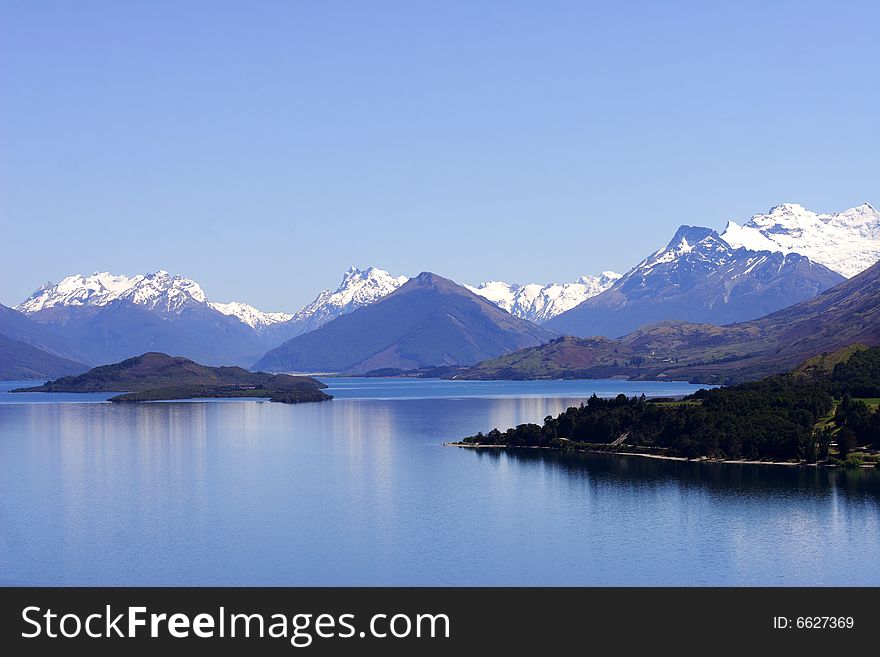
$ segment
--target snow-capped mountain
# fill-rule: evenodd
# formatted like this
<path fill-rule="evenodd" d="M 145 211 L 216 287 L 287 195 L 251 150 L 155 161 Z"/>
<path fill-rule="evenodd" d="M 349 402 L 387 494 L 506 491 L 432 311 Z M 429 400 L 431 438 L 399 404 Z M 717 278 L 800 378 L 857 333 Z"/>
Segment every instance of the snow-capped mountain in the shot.
<path fill-rule="evenodd" d="M 622 275 L 611 271 L 603 271 L 600 276 L 585 275 L 572 283 L 553 283 L 545 285 L 533 284 L 511 284 L 500 281 L 490 281 L 477 286 L 464 285 L 465 287 L 518 317 L 538 323 L 546 321 L 576 306 L 585 300 L 594 296 L 609 288 Z"/>
<path fill-rule="evenodd" d="M 69 276 L 54 284 L 50 282 L 43 285 L 23 302 L 14 308 L 26 314 L 31 314 L 57 306 L 102 306 L 117 298 L 142 280 L 144 276 L 136 276 L 114 275 L 108 272 L 97 272 L 89 276 L 77 274 Z"/>
<path fill-rule="evenodd" d="M 535 284 L 523 285 L 492 281 L 476 286 L 463 286 L 517 317 L 541 323 L 575 306 L 584 300 L 610 287 L 621 276 L 614 272 L 604 272 L 599 276 L 584 276 L 574 283 L 539 285 Z M 341 283 L 335 291 L 323 290 L 315 300 L 296 313 L 287 326 L 278 326 L 291 336 L 290 327 L 296 327 L 296 334 L 309 332 L 340 316 L 376 302 L 402 286 L 409 279 L 405 276 L 394 276 L 384 270 L 372 266 L 364 270 L 352 266 L 344 275 Z"/>
<path fill-rule="evenodd" d="M 464 285 L 468 289 L 514 315 L 532 321 L 541 322 L 559 314 L 611 286 L 621 276 L 614 272 L 604 272 L 599 276 L 583 276 L 575 283 L 540 285 L 535 284 L 523 285 L 493 281 L 477 286 Z M 363 270 L 353 266 L 344 275 L 341 283 L 334 291 L 324 290 L 310 303 L 294 314 L 288 322 L 279 323 L 277 330 L 286 332 L 288 337 L 311 331 L 336 318 L 377 302 L 403 285 L 409 279 L 405 276 L 394 276 L 388 272 L 373 266 Z"/>
<path fill-rule="evenodd" d="M 338 317 L 375 302 L 399 288 L 409 279 L 405 276 L 396 277 L 385 271 L 372 266 L 364 270 L 352 266 L 344 275 L 341 283 L 335 291 L 325 290 L 321 291 L 316 299 L 296 313 L 290 321 L 297 326 L 297 333 L 309 332 Z"/>
<path fill-rule="evenodd" d="M 210 304 L 202 287 L 191 279 L 160 270 L 146 275 L 128 276 L 103 273 L 69 276 L 58 283 L 44 285 L 16 308 L 25 315 L 62 336 L 68 341 L 77 360 L 93 365 L 114 362 L 150 351 L 158 351 L 192 358 L 202 363 L 249 365 L 270 346 L 250 322 L 259 319 L 259 315 L 233 304 L 224 305 L 224 313 Z"/>
<path fill-rule="evenodd" d="M 29 316 L 52 308 L 63 307 L 90 306 L 101 307 L 121 298 L 153 310 L 171 313 L 178 312 L 188 300 L 203 304 L 207 302 L 204 292 L 198 283 L 178 275 L 172 275 L 162 269 L 152 274 L 130 276 L 112 274 L 108 272 L 95 273 L 90 276 L 78 274 L 66 277 L 56 284 L 46 283 L 15 308 Z"/>
<path fill-rule="evenodd" d="M 112 274 L 108 272 L 95 273 L 89 276 L 78 274 L 66 277 L 58 283 L 46 283 L 14 309 L 29 315 L 37 315 L 37 319 L 46 319 L 50 313 L 43 312 L 54 308 L 91 306 L 102 307 L 117 299 L 121 299 L 157 312 L 168 314 L 178 314 L 188 302 L 206 305 L 227 316 L 234 317 L 257 331 L 274 324 L 289 321 L 294 315 L 287 313 L 263 312 L 247 304 L 238 302 L 222 303 L 209 302 L 202 288 L 197 282 L 179 275 L 172 275 L 163 269 L 151 274 L 130 276 Z"/>
<path fill-rule="evenodd" d="M 235 317 L 245 324 L 258 331 L 264 330 L 270 326 L 290 321 L 294 316 L 293 314 L 281 312 L 263 312 L 252 306 L 247 304 L 238 302 L 222 303 L 209 302 L 208 305 L 212 308 L 225 315 Z"/>
<path fill-rule="evenodd" d="M 120 294 L 117 298 L 145 307 L 150 310 L 168 314 L 175 314 L 180 312 L 188 303 L 207 304 L 207 298 L 200 285 L 193 280 L 177 275 L 172 275 L 162 269 L 154 273 L 145 275 L 131 287 Z"/>
<path fill-rule="evenodd" d="M 396 277 L 374 266 L 364 270 L 353 267 L 346 272 L 340 285 L 335 291 L 325 290 L 312 302 L 295 314 L 282 312 L 264 312 L 248 304 L 234 301 L 228 303 L 210 302 L 199 284 L 191 279 L 162 270 L 149 274 L 132 276 L 112 274 L 108 272 L 95 273 L 89 276 L 77 274 L 65 278 L 57 283 L 46 283 L 15 308 L 39 321 L 64 324 L 75 309 L 86 310 L 92 313 L 118 299 L 164 315 L 178 315 L 191 303 L 206 306 L 226 316 L 232 317 L 258 332 L 263 332 L 272 327 L 289 324 L 283 328 L 287 335 L 310 331 L 338 316 L 374 302 L 398 288 L 408 279 L 404 276 Z"/>
<path fill-rule="evenodd" d="M 766 250 L 784 253 L 798 253 L 847 277 L 852 277 L 880 260 L 880 212 L 867 203 L 838 213 L 815 213 L 798 204 L 784 204 L 773 207 L 767 214 L 756 214 L 742 226 L 731 220 L 720 237 L 734 247 L 742 246 L 754 250 Z"/>
<path fill-rule="evenodd" d="M 267 328 L 290 320 L 292 315 L 284 313 L 264 313 L 246 304 L 234 302 L 226 304 L 209 302 L 203 289 L 193 280 L 161 270 L 147 275 L 128 276 L 99 273 L 88 276 L 76 275 L 67 277 L 58 283 L 44 285 L 16 308 L 43 326 L 53 327 L 72 344 L 77 359 L 92 364 L 112 362 L 148 351 L 160 351 L 192 358 L 208 364 L 228 364 L 251 365 L 264 351 L 281 342 L 264 333 Z"/>
<path fill-rule="evenodd" d="M 529 346 L 535 346 L 555 337 L 554 333 L 532 323 L 513 316 L 460 285 L 430 272 L 421 272 L 392 293 L 371 304 L 308 333 L 295 337 L 267 353 L 254 367 L 271 371 L 362 372 L 387 368 L 403 369 L 476 363 L 481 360 Z"/>
<path fill-rule="evenodd" d="M 714 230 L 701 227 L 682 226 L 668 244 L 643 260 L 608 289 L 547 322 L 546 327 L 571 335 L 618 337 L 644 325 L 667 320 L 679 320 L 722 325 L 756 318 L 812 297 L 844 280 L 842 276 L 800 254 L 753 250 L 733 247 Z"/>

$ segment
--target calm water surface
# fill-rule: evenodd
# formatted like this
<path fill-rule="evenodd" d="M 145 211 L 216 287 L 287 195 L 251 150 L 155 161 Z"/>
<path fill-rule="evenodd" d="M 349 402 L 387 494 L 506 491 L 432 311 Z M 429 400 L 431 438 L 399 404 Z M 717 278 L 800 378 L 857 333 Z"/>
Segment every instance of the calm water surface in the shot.
<path fill-rule="evenodd" d="M 2 392 L 19 384 L 0 383 L 0 584 L 287 585 L 791 585 L 880 585 L 880 477 L 876 471 L 835 471 L 768 466 L 705 465 L 601 455 L 568 455 L 538 450 L 502 451 L 444 448 L 441 443 L 483 430 L 539 420 L 592 394 L 684 395 L 694 388 L 686 384 L 609 381 L 523 382 L 327 379 L 336 401 L 295 406 L 253 401 L 210 401 L 120 405 L 103 403 L 108 395 L 14 395 Z"/>

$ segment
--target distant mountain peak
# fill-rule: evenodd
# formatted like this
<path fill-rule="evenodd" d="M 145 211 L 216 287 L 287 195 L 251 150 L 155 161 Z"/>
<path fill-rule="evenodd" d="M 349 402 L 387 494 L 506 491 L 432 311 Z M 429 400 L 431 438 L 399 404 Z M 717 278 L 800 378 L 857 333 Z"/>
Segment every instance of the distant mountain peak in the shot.
<path fill-rule="evenodd" d="M 583 336 L 602 335 L 615 338 L 643 325 L 665 320 L 723 323 L 749 320 L 813 296 L 840 282 L 840 275 L 797 254 L 784 254 L 733 246 L 711 228 L 682 225 L 665 247 L 651 254 L 608 289 L 547 322 L 546 326 L 560 332 Z"/>
<path fill-rule="evenodd" d="M 654 267 L 677 262 L 685 258 L 715 262 L 724 259 L 733 249 L 716 231 L 710 228 L 686 225 L 681 225 L 667 245 L 646 258 L 634 268 L 625 274 L 615 285 L 619 286 L 630 280 L 650 274 Z"/>
<path fill-rule="evenodd" d="M 878 215 L 877 209 L 868 202 L 865 202 L 861 204 L 839 213 L 841 217 L 846 217 L 854 219 L 872 219 Z"/>
<path fill-rule="evenodd" d="M 587 284 L 597 281 L 601 285 L 606 285 L 610 287 L 611 284 L 621 277 L 621 274 L 610 270 L 603 270 L 598 277 L 587 275 L 581 276 L 578 280 L 579 282 Z"/>
<path fill-rule="evenodd" d="M 797 203 L 787 203 L 775 206 L 767 213 L 753 215 L 745 224 L 729 221 L 721 237 L 734 246 L 785 253 L 798 253 L 847 277 L 851 277 L 880 260 L 880 213 L 868 202 L 837 213 L 816 213 Z"/>
<path fill-rule="evenodd" d="M 611 287 L 622 275 L 612 271 L 603 271 L 599 276 L 585 275 L 570 283 L 526 284 L 510 283 L 494 280 L 475 286 L 465 285 L 472 292 L 483 297 L 517 317 L 539 323 L 547 321 Z"/>
<path fill-rule="evenodd" d="M 89 276 L 77 274 L 66 277 L 57 283 L 48 282 L 43 284 L 23 302 L 15 307 L 18 311 L 29 314 L 58 306 L 102 306 L 114 300 L 142 280 L 143 276 L 116 275 L 106 272 L 95 272 Z"/>
<path fill-rule="evenodd" d="M 339 316 L 375 302 L 393 292 L 408 280 L 405 276 L 395 276 L 372 265 L 364 270 L 352 265 L 344 274 L 340 285 L 333 291 L 326 289 L 320 292 L 314 300 L 294 314 L 291 321 L 298 324 L 301 332 L 308 332 Z"/>
<path fill-rule="evenodd" d="M 351 281 L 360 280 L 367 280 L 377 275 L 381 275 L 381 273 L 385 273 L 373 266 L 363 269 L 359 268 L 355 266 L 351 266 L 343 275 L 342 286 Z"/>
<path fill-rule="evenodd" d="M 207 301 L 205 293 L 199 284 L 192 280 L 176 274 L 172 275 L 164 270 L 159 270 L 151 274 L 149 273 L 118 297 L 135 304 L 145 306 L 152 310 L 157 310 L 168 313 L 176 313 L 181 311 L 187 303 L 193 302 L 206 305 Z"/>
<path fill-rule="evenodd" d="M 791 215 L 796 215 L 804 213 L 807 210 L 801 204 L 793 203 L 784 203 L 771 207 L 769 214 L 772 215 L 784 214 Z"/>
<path fill-rule="evenodd" d="M 459 288 L 460 286 L 451 280 L 438 275 L 432 272 L 424 271 L 410 279 L 401 286 L 401 291 L 419 287 L 446 288 Z"/>
<path fill-rule="evenodd" d="M 285 313 L 265 313 L 247 304 L 238 302 L 222 303 L 210 303 L 200 285 L 191 279 L 160 269 L 152 273 L 132 276 L 113 274 L 109 272 L 95 272 L 91 275 L 73 274 L 56 283 L 49 282 L 41 286 L 15 309 L 29 315 L 54 308 L 91 306 L 100 308 L 114 301 L 121 300 L 165 314 L 177 314 L 190 303 L 206 305 L 225 315 L 234 317 L 258 331 L 270 325 L 290 320 L 292 315 Z"/>
<path fill-rule="evenodd" d="M 276 371 L 361 372 L 385 368 L 405 369 L 475 363 L 489 356 L 541 343 L 554 336 L 552 332 L 509 314 L 486 299 L 444 277 L 425 271 L 411 278 L 394 292 L 374 303 L 328 322 L 313 331 L 295 337 L 267 353 L 254 367 Z"/>
<path fill-rule="evenodd" d="M 710 228 L 696 226 L 682 225 L 676 232 L 674 236 L 666 246 L 666 250 L 670 251 L 687 252 L 693 249 L 693 247 L 708 238 L 713 238 L 720 239 L 718 233 Z"/>
<path fill-rule="evenodd" d="M 222 314 L 235 317 L 257 331 L 261 331 L 270 326 L 290 321 L 293 317 L 293 314 L 281 312 L 263 312 L 248 304 L 237 302 L 221 303 L 209 302 L 208 305 Z"/>

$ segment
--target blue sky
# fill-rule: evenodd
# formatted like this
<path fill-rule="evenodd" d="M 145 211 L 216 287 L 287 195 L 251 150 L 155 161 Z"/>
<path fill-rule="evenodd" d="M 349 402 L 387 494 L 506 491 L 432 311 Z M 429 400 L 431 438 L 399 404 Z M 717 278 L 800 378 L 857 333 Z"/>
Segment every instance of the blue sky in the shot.
<path fill-rule="evenodd" d="M 0 303 L 16 304 L 41 282 L 97 269 L 131 273 L 165 269 L 198 279 L 214 301 L 242 300 L 267 310 L 295 310 L 324 287 L 335 287 L 347 266 L 374 264 L 399 275 L 431 270 L 459 281 L 560 282 L 606 269 L 624 270 L 667 241 L 682 222 L 722 228 L 727 219 L 743 220 L 780 202 L 799 202 L 815 210 L 835 211 L 866 201 L 880 204 L 877 3 L 867 2 L 357 2 L 11 2 L 0 2 Z"/>

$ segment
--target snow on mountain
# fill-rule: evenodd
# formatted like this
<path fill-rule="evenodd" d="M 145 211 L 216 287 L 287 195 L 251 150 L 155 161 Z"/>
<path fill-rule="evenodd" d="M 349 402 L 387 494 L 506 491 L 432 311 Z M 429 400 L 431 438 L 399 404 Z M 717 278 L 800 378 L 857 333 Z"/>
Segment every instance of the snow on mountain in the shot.
<path fill-rule="evenodd" d="M 113 275 L 108 272 L 97 272 L 88 277 L 78 274 L 66 277 L 56 284 L 50 282 L 43 285 L 23 302 L 14 308 L 18 311 L 29 314 L 57 306 L 102 306 L 117 298 L 142 280 L 144 276 Z"/>
<path fill-rule="evenodd" d="M 518 317 L 540 323 L 548 320 L 576 306 L 585 300 L 598 294 L 612 286 L 622 275 L 615 272 L 605 271 L 599 276 L 582 276 L 575 283 L 553 283 L 545 285 L 533 284 L 510 284 L 499 281 L 490 281 L 477 286 L 465 285 L 468 289 Z"/>
<path fill-rule="evenodd" d="M 30 315 L 58 306 L 103 306 L 119 298 L 164 314 L 177 314 L 190 302 L 204 304 L 225 315 L 234 317 L 259 332 L 276 325 L 290 323 L 298 333 L 310 331 L 339 316 L 375 302 L 394 291 L 409 279 L 405 276 L 396 276 L 372 266 L 364 270 L 352 266 L 344 275 L 341 284 L 334 290 L 323 290 L 315 300 L 294 314 L 279 312 L 264 312 L 243 302 L 218 303 L 208 301 L 200 285 L 193 280 L 161 270 L 151 274 L 131 276 L 110 274 L 106 272 L 85 276 L 77 274 L 66 278 L 56 284 L 47 283 L 15 308 Z M 546 321 L 610 287 L 621 276 L 614 272 L 604 272 L 599 276 L 584 276 L 574 283 L 533 284 L 523 285 L 492 281 L 467 288 L 516 316 L 536 322 Z"/>
<path fill-rule="evenodd" d="M 304 307 L 294 315 L 291 321 L 300 325 L 302 333 L 308 332 L 340 316 L 377 301 L 397 289 L 409 279 L 405 276 L 396 277 L 385 271 L 372 266 L 365 270 L 352 266 L 344 275 L 341 283 L 335 291 L 325 290 L 321 291 L 315 300 Z"/>
<path fill-rule="evenodd" d="M 730 220 L 721 236 L 734 247 L 742 246 L 752 250 L 767 250 L 785 253 L 798 253 L 847 277 L 852 277 L 880 260 L 880 212 L 867 203 L 838 213 L 815 213 L 798 204 L 784 204 L 773 207 L 767 214 L 756 214 L 742 226 Z"/>
<path fill-rule="evenodd" d="M 638 265 L 621 277 L 617 289 L 634 281 L 639 280 L 639 286 L 643 287 L 650 276 L 660 265 L 671 265 L 671 270 L 677 270 L 685 263 L 688 269 L 693 269 L 695 265 L 704 266 L 707 272 L 714 271 L 723 266 L 731 259 L 734 248 L 715 231 L 709 228 L 685 225 L 680 227 L 668 244 L 643 260 Z"/>
<path fill-rule="evenodd" d="M 514 315 L 532 321 L 541 322 L 567 310 L 610 287 L 621 276 L 614 272 L 604 272 L 599 276 L 584 276 L 574 283 L 541 285 L 533 284 L 523 285 L 492 281 L 476 286 L 464 285 L 468 289 Z M 298 324 L 301 332 L 309 332 L 339 316 L 371 304 L 393 292 L 409 279 L 405 276 L 396 277 L 383 270 L 373 267 L 363 270 L 352 266 L 344 275 L 341 283 L 335 291 L 323 290 L 317 298 L 294 315 L 291 323 Z"/>
<path fill-rule="evenodd" d="M 651 254 L 618 280 L 610 288 L 546 323 L 546 327 L 568 335 L 617 337 L 649 324 L 671 320 L 722 325 L 756 318 L 813 297 L 844 280 L 842 275 L 800 254 L 750 250 L 744 247 L 733 247 L 713 229 L 682 225 L 667 245 Z"/>
<path fill-rule="evenodd" d="M 206 304 L 206 297 L 198 283 L 178 275 L 171 275 L 163 269 L 151 274 L 131 276 L 110 274 L 106 272 L 85 276 L 78 274 L 66 277 L 57 284 L 47 283 L 15 308 L 28 315 L 57 306 L 103 306 L 118 299 L 125 299 L 135 304 L 170 313 L 179 311 L 188 300 Z"/>
<path fill-rule="evenodd" d="M 288 321 L 294 316 L 286 313 L 265 313 L 247 304 L 237 302 L 223 303 L 209 303 L 200 285 L 191 279 L 160 270 L 152 274 L 131 276 L 113 274 L 105 272 L 85 276 L 78 274 L 66 277 L 57 284 L 47 283 L 15 308 L 29 316 L 52 308 L 70 306 L 104 306 L 119 298 L 164 314 L 177 314 L 190 302 L 204 304 L 225 315 L 235 317 L 252 328 L 259 331 L 270 325 Z"/>
<path fill-rule="evenodd" d="M 128 300 L 134 304 L 144 306 L 151 310 L 172 314 L 179 313 L 189 301 L 201 304 L 207 304 L 206 296 L 199 284 L 192 280 L 178 275 L 172 275 L 162 269 L 152 274 L 148 274 L 126 291 L 119 295 L 119 299 Z"/>
<path fill-rule="evenodd" d="M 255 369 L 279 372 L 364 372 L 387 368 L 405 369 L 450 365 L 471 364 L 525 347 L 538 345 L 556 336 L 542 327 L 513 316 L 458 284 L 430 272 L 422 272 L 385 297 L 308 333 L 296 336 L 269 352 L 254 365 Z"/>
<path fill-rule="evenodd" d="M 238 302 L 222 303 L 209 302 L 208 305 L 212 308 L 226 315 L 235 317 L 245 324 L 258 331 L 262 331 L 269 326 L 289 321 L 295 316 L 293 314 L 278 312 L 263 312 L 252 306 L 247 304 Z"/>

